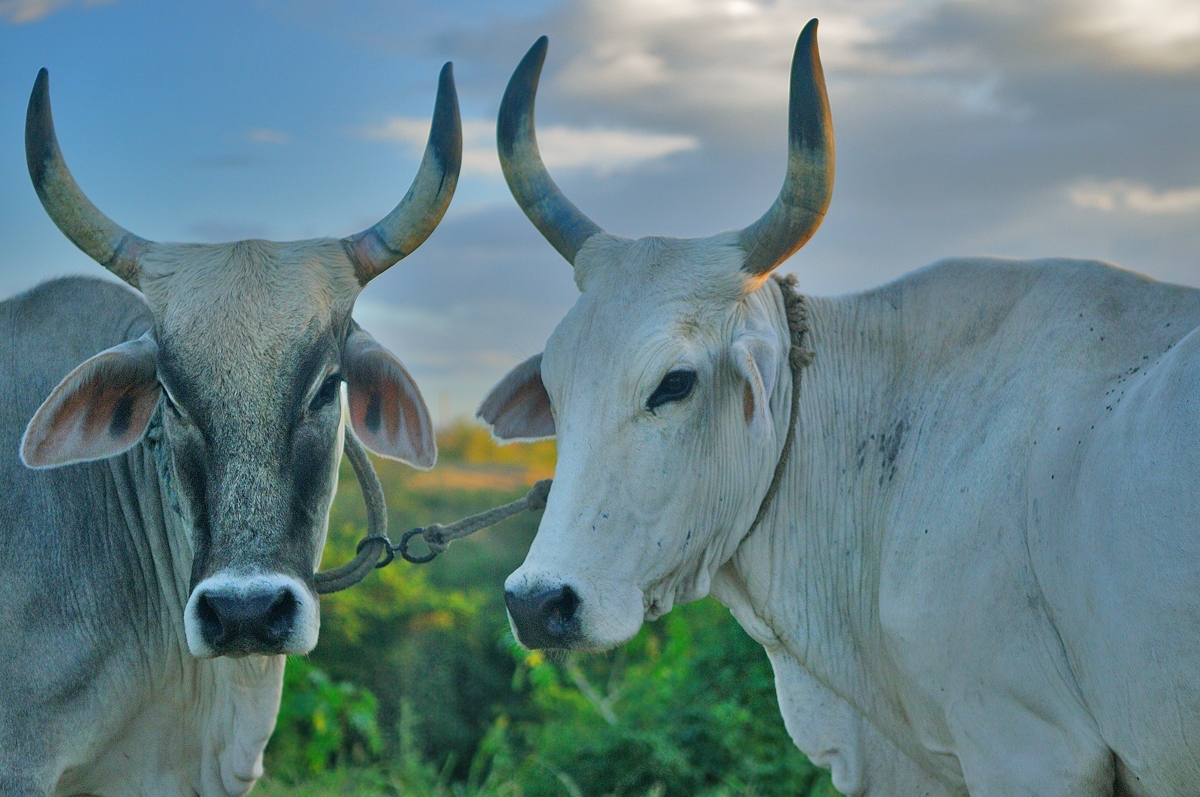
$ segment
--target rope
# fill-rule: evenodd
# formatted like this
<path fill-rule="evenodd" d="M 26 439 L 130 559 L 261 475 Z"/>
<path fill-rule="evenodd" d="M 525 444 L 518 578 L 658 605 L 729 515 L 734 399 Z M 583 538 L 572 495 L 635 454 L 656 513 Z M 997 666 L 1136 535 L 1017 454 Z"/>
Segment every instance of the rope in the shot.
<path fill-rule="evenodd" d="M 386 506 L 382 487 L 365 450 L 348 428 L 344 436 L 344 452 L 352 464 L 366 505 L 368 518 L 368 535 L 357 544 L 355 559 L 335 569 L 316 573 L 314 577 L 317 594 L 327 594 L 343 590 L 358 583 L 375 567 L 381 567 L 389 563 L 393 558 L 391 542 L 387 536 L 387 521 Z M 386 561 L 380 561 L 386 554 Z"/>
<path fill-rule="evenodd" d="M 314 578 L 317 594 L 328 594 L 343 590 L 360 582 L 374 569 L 389 565 L 397 552 L 407 561 L 418 564 L 430 561 L 449 546 L 450 542 L 485 528 L 523 511 L 537 511 L 545 507 L 552 480 L 548 479 L 535 483 L 525 497 L 511 503 L 469 516 L 447 526 L 437 524 L 411 529 L 403 535 L 398 545 L 393 545 L 387 535 L 386 506 L 382 487 L 365 450 L 348 429 L 344 439 L 344 452 L 351 462 L 362 491 L 368 514 L 368 534 L 357 544 L 355 557 L 349 562 L 331 570 L 315 573 Z M 418 534 L 422 535 L 431 551 L 422 557 L 408 554 L 409 539 Z"/>
<path fill-rule="evenodd" d="M 804 339 L 809 331 L 809 320 L 807 306 L 803 296 L 795 291 L 797 280 L 796 275 L 774 276 L 780 290 L 785 310 L 785 315 L 791 338 L 789 354 L 789 366 L 792 373 L 792 387 L 788 429 L 771 482 L 756 515 L 743 540 L 749 537 L 760 524 L 779 489 L 793 445 L 797 420 L 802 370 L 813 363 L 816 354 L 804 346 Z"/>
<path fill-rule="evenodd" d="M 525 511 L 538 511 L 545 508 L 552 482 L 551 478 L 538 481 L 522 499 L 467 517 L 445 526 L 436 523 L 406 531 L 397 545 L 393 545 L 387 535 L 386 507 L 382 487 L 365 450 L 348 429 L 344 439 L 344 452 L 350 460 L 361 487 L 368 514 L 368 534 L 357 545 L 355 559 L 335 569 L 316 573 L 314 577 L 318 594 L 327 594 L 343 590 L 361 581 L 372 569 L 384 567 L 392 562 L 397 551 L 407 561 L 416 564 L 429 562 L 447 549 L 450 543 Z M 750 535 L 761 522 L 779 489 L 793 445 L 798 413 L 801 372 L 814 361 L 815 353 L 804 346 L 804 339 L 809 331 L 809 319 L 805 298 L 795 291 L 796 277 L 775 275 L 780 290 L 791 339 L 788 362 L 793 376 L 788 429 L 772 479 L 746 536 Z M 408 548 L 411 539 L 419 534 L 430 549 L 425 555 L 410 555 Z"/>
<path fill-rule="evenodd" d="M 549 492 L 552 485 L 552 479 L 544 479 L 535 483 L 526 496 L 516 501 L 462 519 L 445 527 L 437 523 L 424 527 L 419 527 L 406 531 L 396 549 L 406 561 L 419 564 L 430 561 L 440 553 L 446 550 L 451 542 L 474 533 L 524 511 L 538 511 L 545 508 Z M 418 534 L 422 536 L 429 548 L 429 553 L 423 556 L 410 555 L 407 549 L 410 538 Z"/>

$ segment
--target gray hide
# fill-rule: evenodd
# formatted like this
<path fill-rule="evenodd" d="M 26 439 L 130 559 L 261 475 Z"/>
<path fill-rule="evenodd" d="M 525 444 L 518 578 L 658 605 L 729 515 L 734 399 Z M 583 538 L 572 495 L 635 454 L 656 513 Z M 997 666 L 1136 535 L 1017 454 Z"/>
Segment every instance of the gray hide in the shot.
<path fill-rule="evenodd" d="M 62 377 L 95 353 L 141 335 L 154 323 L 148 305 L 130 289 L 89 278 L 55 280 L 0 304 L 0 340 L 5 341 L 0 379 L 0 452 L 0 630 L 0 795 L 31 795 L 85 793 L 109 785 L 112 794 L 179 794 L 191 786 L 214 793 L 221 784 L 172 784 L 157 771 L 151 780 L 76 780 L 72 771 L 99 749 L 108 748 L 97 770 L 118 769 L 124 755 L 164 764 L 237 755 L 235 736 L 268 734 L 275 714 L 257 727 L 230 727 L 226 738 L 200 739 L 190 726 L 225 722 L 233 709 L 228 700 L 277 702 L 278 696 L 226 695 L 225 705 L 203 700 L 197 717 L 188 712 L 188 693 L 214 697 L 224 672 L 265 666 L 262 661 L 192 658 L 182 637 L 182 610 L 188 596 L 191 554 L 180 543 L 182 535 L 162 492 L 152 446 L 143 443 L 116 457 L 59 469 L 31 470 L 15 455 L 28 420 Z M 254 756 L 225 767 L 249 775 Z"/>

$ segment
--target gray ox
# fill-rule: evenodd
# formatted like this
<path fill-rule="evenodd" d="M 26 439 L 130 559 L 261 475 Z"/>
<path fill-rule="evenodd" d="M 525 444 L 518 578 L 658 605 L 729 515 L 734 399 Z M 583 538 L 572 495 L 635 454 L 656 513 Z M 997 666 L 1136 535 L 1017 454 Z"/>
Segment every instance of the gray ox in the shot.
<path fill-rule="evenodd" d="M 557 435 L 559 457 L 554 487 L 528 558 L 506 583 L 511 622 L 526 646 L 601 649 L 622 643 L 675 603 L 714 594 L 768 650 L 784 719 L 796 745 L 833 769 L 835 785 L 846 794 L 1067 795 L 1200 795 L 1200 291 L 1162 284 L 1097 262 L 948 260 L 861 295 L 808 299 L 813 364 L 802 372 L 792 451 L 760 526 L 748 534 L 785 446 L 793 389 L 782 289 L 767 275 L 816 231 L 830 198 L 833 168 L 832 134 L 812 22 L 800 37 L 793 66 L 788 175 L 775 205 L 751 227 L 698 240 L 620 238 L 601 231 L 562 196 L 540 162 L 533 133 L 533 97 L 546 43 L 537 43 L 512 77 L 500 114 L 499 151 L 512 192 L 531 220 L 572 265 L 581 296 L 538 355 L 508 374 L 479 411 L 502 439 Z"/>
<path fill-rule="evenodd" d="M 50 115 L 47 74 L 39 74 L 29 105 L 25 142 L 33 185 L 52 220 L 83 251 L 142 292 L 82 277 L 56 280 L 0 304 L 4 365 L 0 372 L 0 669 L 0 794 L 10 797 L 245 794 L 261 774 L 262 752 L 276 720 L 285 654 L 304 654 L 317 642 L 319 611 L 313 576 L 325 539 L 344 431 L 340 388 L 344 381 L 353 431 L 373 451 L 427 469 L 437 457 L 431 422 L 419 391 L 400 363 L 351 320 L 355 298 L 366 283 L 416 248 L 436 227 L 453 195 L 461 158 L 460 120 L 450 64 L 442 70 L 429 144 L 413 185 L 399 205 L 377 225 L 349 238 L 280 243 L 255 240 L 215 245 L 155 243 L 128 233 L 100 213 L 78 189 L 59 152 Z"/>

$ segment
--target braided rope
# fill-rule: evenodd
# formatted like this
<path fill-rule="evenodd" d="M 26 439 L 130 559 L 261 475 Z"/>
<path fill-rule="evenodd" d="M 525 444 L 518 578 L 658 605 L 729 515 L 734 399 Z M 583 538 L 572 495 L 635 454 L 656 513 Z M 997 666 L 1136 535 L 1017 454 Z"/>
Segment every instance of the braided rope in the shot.
<path fill-rule="evenodd" d="M 437 523 L 424 527 L 417 527 L 406 532 L 396 548 L 406 560 L 415 563 L 427 562 L 446 550 L 451 542 L 474 533 L 524 511 L 538 511 L 545 508 L 553 479 L 544 479 L 535 483 L 526 496 L 518 500 L 462 519 L 446 526 Z M 423 556 L 410 555 L 407 549 L 408 541 L 418 533 L 422 536 L 429 548 L 429 553 Z"/>

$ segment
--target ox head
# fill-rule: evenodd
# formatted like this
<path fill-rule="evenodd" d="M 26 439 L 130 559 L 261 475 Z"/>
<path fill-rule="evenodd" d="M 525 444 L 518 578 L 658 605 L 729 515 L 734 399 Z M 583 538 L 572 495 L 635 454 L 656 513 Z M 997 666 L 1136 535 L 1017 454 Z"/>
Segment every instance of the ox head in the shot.
<path fill-rule="evenodd" d="M 188 649 L 197 656 L 308 652 L 317 642 L 319 614 L 313 576 L 324 542 L 343 437 L 342 383 L 354 432 L 372 451 L 425 469 L 434 465 L 436 450 L 430 417 L 416 385 L 397 359 L 351 319 L 355 299 L 365 284 L 415 249 L 432 233 L 450 203 L 461 163 L 461 129 L 450 63 L 441 72 L 430 138 L 416 178 L 400 204 L 379 223 L 351 237 L 282 243 L 255 240 L 213 245 L 156 243 L 127 232 L 103 215 L 80 191 L 62 159 L 51 119 L 46 70 L 39 73 L 29 105 L 26 133 L 27 161 L 36 191 L 50 217 L 79 248 L 144 294 L 153 314 L 153 327 L 141 337 L 102 352 L 78 366 L 55 388 L 28 424 L 20 452 L 28 467 L 47 468 L 114 456 L 137 444 L 157 413 L 168 444 L 167 482 L 190 536 L 193 558 L 184 621 Z"/>
<path fill-rule="evenodd" d="M 629 640 L 645 621 L 668 611 L 675 602 L 703 598 L 717 569 L 730 558 L 749 527 L 766 492 L 785 436 L 791 383 L 787 363 L 790 340 L 778 288 L 764 286 L 770 272 L 814 234 L 831 199 L 834 157 L 832 132 L 813 19 L 800 35 L 792 65 L 787 175 L 780 195 L 768 212 L 749 227 L 701 239 L 644 238 L 634 241 L 605 233 L 562 196 L 542 165 L 534 137 L 533 101 L 546 49 L 545 37 L 533 46 L 513 75 L 501 105 L 498 129 L 500 159 L 511 190 L 528 217 L 573 267 L 581 297 L 549 338 L 545 351 L 512 370 L 485 399 L 478 413 L 502 440 L 557 436 L 558 464 L 546 511 L 525 563 L 506 581 L 506 598 L 514 631 L 525 646 L 600 649 Z"/>

